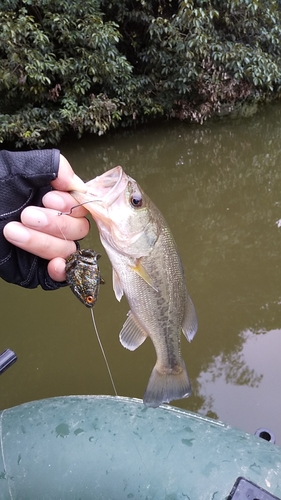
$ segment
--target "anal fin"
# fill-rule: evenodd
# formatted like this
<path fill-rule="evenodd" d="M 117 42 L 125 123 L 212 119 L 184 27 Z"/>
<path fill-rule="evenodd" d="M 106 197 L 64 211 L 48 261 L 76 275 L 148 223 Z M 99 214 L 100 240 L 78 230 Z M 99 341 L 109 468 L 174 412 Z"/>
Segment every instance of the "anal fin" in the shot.
<path fill-rule="evenodd" d="M 133 351 L 139 347 L 145 340 L 147 336 L 146 332 L 143 329 L 137 320 L 134 316 L 131 311 L 129 311 L 127 319 L 124 324 L 120 332 L 119 337 L 121 344 L 126 348 Z"/>

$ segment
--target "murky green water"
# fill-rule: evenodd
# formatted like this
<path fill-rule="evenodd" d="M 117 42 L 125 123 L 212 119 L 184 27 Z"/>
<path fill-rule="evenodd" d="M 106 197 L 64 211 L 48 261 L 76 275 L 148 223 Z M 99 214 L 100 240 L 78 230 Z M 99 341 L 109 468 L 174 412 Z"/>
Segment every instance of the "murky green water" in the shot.
<path fill-rule="evenodd" d="M 185 268 L 188 289 L 196 307 L 199 320 L 199 330 L 191 345 L 182 339 L 182 349 L 193 387 L 193 394 L 189 399 L 178 402 L 178 406 L 213 416 L 252 433 L 260 426 L 272 429 L 281 445 L 281 399 L 280 395 L 281 365 L 281 228 L 277 225 L 281 216 L 281 106 L 276 104 L 266 108 L 252 118 L 241 120 L 226 120 L 199 126 L 172 123 L 105 138 L 65 143 L 61 148 L 79 175 L 87 180 L 118 164 L 136 179 L 162 211 L 173 231 Z M 18 362 L 0 377 L 0 407 L 4 408 L 33 399 L 70 394 L 112 394 L 112 389 L 91 321 L 90 313 L 67 289 L 51 292 L 23 289 L 0 281 L 2 302 L 0 352 L 9 346 L 18 354 Z M 118 335 L 128 310 L 125 298 L 118 304 L 112 290 L 110 265 L 98 238 L 93 221 L 91 235 L 84 244 L 102 252 L 100 267 L 107 284 L 102 289 L 94 313 L 119 395 L 142 398 L 155 358 L 154 349 L 149 339 L 135 352 L 126 351 L 119 343 Z"/>

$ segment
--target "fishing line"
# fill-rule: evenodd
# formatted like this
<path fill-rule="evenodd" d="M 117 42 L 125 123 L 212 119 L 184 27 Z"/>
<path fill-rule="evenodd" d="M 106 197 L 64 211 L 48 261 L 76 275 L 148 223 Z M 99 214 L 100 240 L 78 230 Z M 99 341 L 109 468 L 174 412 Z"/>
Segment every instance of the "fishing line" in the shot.
<path fill-rule="evenodd" d="M 115 396 L 119 396 L 118 395 L 113 379 L 112 375 L 103 347 L 99 334 L 97 328 L 94 316 L 93 308 L 91 308 L 91 314 L 94 327 L 95 331 L 99 344 L 104 360 L 106 365 L 107 369 L 111 382 L 115 395 Z"/>
<path fill-rule="evenodd" d="M 56 224 L 60 232 L 63 237 L 64 240 L 67 241 L 67 239 L 62 229 L 58 223 L 58 221 L 56 221 Z M 57 215 L 61 215 L 63 214 L 59 214 Z"/>

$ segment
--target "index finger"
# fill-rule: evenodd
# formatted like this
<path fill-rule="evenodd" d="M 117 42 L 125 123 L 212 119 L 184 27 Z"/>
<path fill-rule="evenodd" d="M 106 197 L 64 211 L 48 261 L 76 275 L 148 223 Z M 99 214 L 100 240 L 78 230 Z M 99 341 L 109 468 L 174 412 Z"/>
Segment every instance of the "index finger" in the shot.
<path fill-rule="evenodd" d="M 50 191 L 45 194 L 42 200 L 44 207 L 53 209 L 54 210 L 71 215 L 73 217 L 82 217 L 87 216 L 88 212 L 84 206 L 77 203 L 77 202 L 69 193 L 61 191 Z"/>

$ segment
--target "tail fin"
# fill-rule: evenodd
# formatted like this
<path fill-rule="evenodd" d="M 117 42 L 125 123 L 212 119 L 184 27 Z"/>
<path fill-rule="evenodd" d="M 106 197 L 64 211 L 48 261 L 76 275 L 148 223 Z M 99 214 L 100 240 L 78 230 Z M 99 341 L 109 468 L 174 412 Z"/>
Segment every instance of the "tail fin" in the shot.
<path fill-rule="evenodd" d="M 147 388 L 144 395 L 143 401 L 146 406 L 153 407 L 157 407 L 163 403 L 169 403 L 170 401 L 185 398 L 191 395 L 191 386 L 183 360 L 180 369 L 164 373 L 159 372 L 156 366 L 154 367 L 149 380 Z"/>

